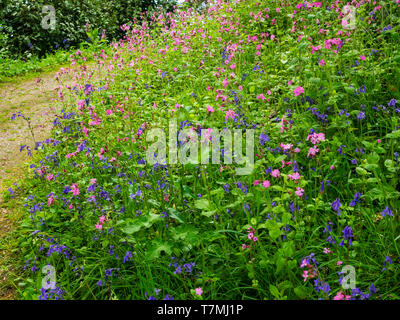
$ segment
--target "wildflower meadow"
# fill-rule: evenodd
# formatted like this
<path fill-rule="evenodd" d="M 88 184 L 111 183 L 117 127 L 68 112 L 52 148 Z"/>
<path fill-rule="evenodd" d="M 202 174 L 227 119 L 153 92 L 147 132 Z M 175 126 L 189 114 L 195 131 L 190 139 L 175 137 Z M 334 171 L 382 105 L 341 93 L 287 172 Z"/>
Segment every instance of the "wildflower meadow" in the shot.
<path fill-rule="evenodd" d="M 51 300 L 394 300 L 400 299 L 400 157 L 400 0 L 354 0 L 350 1 L 210 0 L 201 4 L 182 0 L 168 12 L 160 8 L 120 26 L 123 38 L 107 42 L 107 34 L 86 25 L 93 42 L 68 49 L 67 62 L 55 75 L 57 98 L 47 101 L 51 127 L 44 141 L 32 134 L 32 142 L 12 151 L 28 155 L 23 174 L 3 192 L 5 200 L 13 203 L 19 214 L 13 233 L 15 270 L 11 275 L 18 299 Z M 17 122 L 31 131 L 28 111 L 15 109 L 8 121 Z M 41 87 L 39 75 L 35 85 Z"/>

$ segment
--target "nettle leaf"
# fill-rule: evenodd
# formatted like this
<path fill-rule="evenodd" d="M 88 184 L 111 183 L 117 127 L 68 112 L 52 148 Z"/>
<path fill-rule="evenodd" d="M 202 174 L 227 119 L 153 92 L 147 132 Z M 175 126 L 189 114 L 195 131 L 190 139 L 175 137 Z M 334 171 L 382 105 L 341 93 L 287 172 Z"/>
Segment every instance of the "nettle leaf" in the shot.
<path fill-rule="evenodd" d="M 201 199 L 199 199 L 195 201 L 195 208 L 202 210 L 207 209 L 210 207 L 210 203 L 207 199 L 203 198 Z"/>
<path fill-rule="evenodd" d="M 171 230 L 174 234 L 172 236 L 174 240 L 184 240 L 182 241 L 188 242 L 194 245 L 200 240 L 200 236 L 197 234 L 199 233 L 197 229 L 191 225 L 181 225 L 176 228 Z"/>
<path fill-rule="evenodd" d="M 396 171 L 396 168 L 394 166 L 394 162 L 392 160 L 388 159 L 387 160 L 386 159 L 384 163 L 385 167 L 389 170 L 387 171 L 394 172 Z"/>
<path fill-rule="evenodd" d="M 167 209 L 169 217 L 173 218 L 180 222 L 181 223 L 185 223 L 186 221 L 183 217 L 181 213 L 175 209 L 173 208 L 169 208 Z"/>
<path fill-rule="evenodd" d="M 146 258 L 151 261 L 156 259 L 159 258 L 162 252 L 165 252 L 166 255 L 171 255 L 172 251 L 172 245 L 169 243 L 158 239 L 153 241 L 151 247 L 147 250 L 146 254 Z"/>
<path fill-rule="evenodd" d="M 400 138 L 400 130 L 395 130 L 397 131 L 393 131 L 393 132 L 386 135 L 385 138 L 389 138 L 396 139 Z"/>
<path fill-rule="evenodd" d="M 124 227 L 121 228 L 122 231 L 127 234 L 133 234 L 139 231 L 143 228 L 148 228 L 158 221 L 159 221 L 163 218 L 159 215 L 150 213 L 145 215 L 144 215 L 137 218 L 138 219 L 129 220 Z"/>

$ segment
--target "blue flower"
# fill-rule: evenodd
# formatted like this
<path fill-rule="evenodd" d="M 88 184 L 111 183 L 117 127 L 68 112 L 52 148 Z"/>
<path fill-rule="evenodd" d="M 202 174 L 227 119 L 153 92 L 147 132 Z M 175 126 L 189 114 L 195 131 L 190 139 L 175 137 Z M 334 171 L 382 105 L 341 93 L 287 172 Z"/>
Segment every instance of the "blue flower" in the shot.
<path fill-rule="evenodd" d="M 383 216 L 388 215 L 393 216 L 392 210 L 390 210 L 388 206 L 381 212 L 382 217 L 385 217 Z"/>
<path fill-rule="evenodd" d="M 336 212 L 338 212 L 338 215 L 340 215 L 340 209 L 341 205 L 340 200 L 338 197 L 331 205 L 332 209 Z"/>

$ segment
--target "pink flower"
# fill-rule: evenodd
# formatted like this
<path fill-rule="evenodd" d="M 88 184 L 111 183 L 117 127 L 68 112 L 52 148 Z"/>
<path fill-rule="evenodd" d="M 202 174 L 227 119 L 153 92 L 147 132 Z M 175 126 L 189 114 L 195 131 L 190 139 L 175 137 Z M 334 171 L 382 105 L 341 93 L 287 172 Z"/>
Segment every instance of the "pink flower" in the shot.
<path fill-rule="evenodd" d="M 249 248 L 249 246 L 245 244 L 242 244 L 242 250 L 244 250 L 248 248 Z"/>
<path fill-rule="evenodd" d="M 254 236 L 255 235 L 251 232 L 249 232 L 248 235 L 248 239 L 251 240 Z"/>
<path fill-rule="evenodd" d="M 265 101 L 264 100 L 266 99 L 264 95 L 263 94 L 259 94 L 257 97 L 257 99 Z"/>
<path fill-rule="evenodd" d="M 76 196 L 80 194 L 80 192 L 79 188 L 77 184 L 72 184 L 71 186 L 73 195 Z"/>
<path fill-rule="evenodd" d="M 54 175 L 52 174 L 48 174 L 46 177 L 47 180 L 50 181 L 54 179 Z"/>
<path fill-rule="evenodd" d="M 377 139 L 377 143 L 380 144 L 381 143 L 381 139 Z"/>
<path fill-rule="evenodd" d="M 227 87 L 229 82 L 228 82 L 227 78 L 225 78 L 222 83 L 225 88 Z"/>
<path fill-rule="evenodd" d="M 258 238 L 254 236 L 253 239 L 254 242 L 257 242 L 258 240 Z"/>
<path fill-rule="evenodd" d="M 101 230 L 102 230 L 103 225 L 99 223 L 98 223 L 95 225 L 96 229 Z"/>
<path fill-rule="evenodd" d="M 319 64 L 320 66 L 324 66 L 326 63 L 322 58 L 319 62 Z"/>
<path fill-rule="evenodd" d="M 325 134 L 323 133 L 318 133 L 318 134 L 314 132 L 314 133 L 307 136 L 306 141 L 311 140 L 312 144 L 317 144 L 321 141 L 325 141 Z"/>
<path fill-rule="evenodd" d="M 268 180 L 263 181 L 263 184 L 262 184 L 264 188 L 269 188 L 270 186 L 270 181 Z"/>
<path fill-rule="evenodd" d="M 260 180 L 255 180 L 253 183 L 254 186 L 256 186 L 260 184 Z"/>
<path fill-rule="evenodd" d="M 207 106 L 207 111 L 212 113 L 213 111 L 214 113 L 214 108 L 211 106 Z"/>
<path fill-rule="evenodd" d="M 196 295 L 197 295 L 201 296 L 203 292 L 202 288 L 200 287 L 199 287 L 195 289 Z"/>
<path fill-rule="evenodd" d="M 333 300 L 348 300 L 352 297 L 349 295 L 345 295 L 341 292 L 343 291 L 339 291 L 335 297 L 334 296 Z"/>
<path fill-rule="evenodd" d="M 295 193 L 298 197 L 302 197 L 304 194 L 304 189 L 303 189 L 299 187 L 297 187 Z"/>
<path fill-rule="evenodd" d="M 102 215 L 99 219 L 100 224 L 101 223 L 104 223 L 106 220 L 106 216 Z"/>
<path fill-rule="evenodd" d="M 293 81 L 291 80 L 289 80 L 288 83 L 289 86 L 293 84 Z"/>
<path fill-rule="evenodd" d="M 300 86 L 294 89 L 294 95 L 297 96 L 302 95 L 300 94 L 304 93 L 304 88 Z"/>
<path fill-rule="evenodd" d="M 293 146 L 293 144 L 284 144 L 282 143 L 281 142 L 280 147 L 284 149 L 284 151 L 289 151 Z"/>
<path fill-rule="evenodd" d="M 329 249 L 327 248 L 323 248 L 325 249 L 323 250 L 325 254 L 330 254 L 333 252 Z"/>
<path fill-rule="evenodd" d="M 92 185 L 97 183 L 97 179 L 90 179 L 90 184 L 92 184 Z"/>
<path fill-rule="evenodd" d="M 293 180 L 295 181 L 300 179 L 300 174 L 298 172 L 294 172 L 296 173 L 290 174 L 288 175 L 289 179 Z"/>
<path fill-rule="evenodd" d="M 235 112 L 232 110 L 230 109 L 226 112 L 225 119 L 226 121 L 229 117 L 230 118 L 234 119 L 236 116 Z"/>
<path fill-rule="evenodd" d="M 307 157 L 309 157 L 311 154 L 311 156 L 315 156 L 319 151 L 319 149 L 318 148 L 314 146 L 315 147 L 311 147 L 308 151 Z"/>
<path fill-rule="evenodd" d="M 337 266 L 341 265 L 343 262 L 342 261 L 338 261 L 337 264 Z"/>
<path fill-rule="evenodd" d="M 362 61 L 366 60 L 366 57 L 363 55 L 361 55 L 360 58 Z"/>
<path fill-rule="evenodd" d="M 53 195 L 51 195 L 48 199 L 48 206 L 50 206 L 54 203 L 55 199 L 54 200 Z"/>
<path fill-rule="evenodd" d="M 307 270 L 304 270 L 302 277 L 304 278 L 304 281 L 305 283 L 308 278 L 309 277 L 308 272 Z"/>
<path fill-rule="evenodd" d="M 334 170 L 335 168 L 334 164 L 333 166 L 332 164 L 330 167 L 330 170 Z"/>
<path fill-rule="evenodd" d="M 271 174 L 274 178 L 278 178 L 280 175 L 280 171 L 278 169 L 274 169 L 271 173 Z"/>

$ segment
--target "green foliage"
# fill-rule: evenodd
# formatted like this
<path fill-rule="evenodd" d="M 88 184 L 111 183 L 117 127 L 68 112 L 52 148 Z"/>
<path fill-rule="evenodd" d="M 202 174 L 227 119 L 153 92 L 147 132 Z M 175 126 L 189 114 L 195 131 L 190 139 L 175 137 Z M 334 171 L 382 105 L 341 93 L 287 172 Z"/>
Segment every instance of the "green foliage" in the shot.
<path fill-rule="evenodd" d="M 55 0 L 50 2 L 43 0 L 30 1 L 22 0 L 4 1 L 0 13 L 0 44 L 0 48 L 7 48 L 12 55 L 31 57 L 33 54 L 42 56 L 59 48 L 68 48 L 72 46 L 77 46 L 83 41 L 95 41 L 95 39 L 88 39 L 86 32 L 86 23 L 90 24 L 90 29 L 100 30 L 98 37 L 102 36 L 102 29 L 106 30 L 107 40 L 118 39 L 124 34 L 119 27 L 124 24 L 130 24 L 134 18 L 141 19 L 140 12 L 149 11 L 150 15 L 153 9 L 162 5 L 166 10 L 170 10 L 174 2 L 167 0 L 161 1 L 149 0 L 145 1 L 135 0 L 120 1 L 116 0 Z M 56 20 L 55 29 L 42 29 L 42 19 L 47 15 L 41 12 L 44 5 L 51 5 L 55 8 Z"/>

